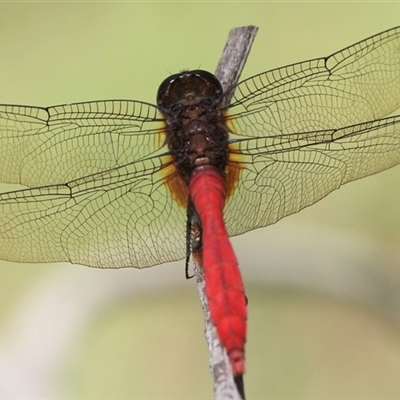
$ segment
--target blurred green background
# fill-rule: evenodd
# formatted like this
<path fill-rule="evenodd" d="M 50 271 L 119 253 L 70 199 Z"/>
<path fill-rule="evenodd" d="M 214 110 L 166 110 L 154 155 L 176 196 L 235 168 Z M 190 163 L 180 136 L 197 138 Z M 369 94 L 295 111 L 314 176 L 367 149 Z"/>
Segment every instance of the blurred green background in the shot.
<path fill-rule="evenodd" d="M 249 328 L 246 383 L 248 398 L 361 397 L 400 397 L 400 205 L 400 169 L 391 170 L 346 186 L 315 205 L 272 226 L 234 239 L 249 298 Z M 184 69 L 202 68 L 213 72 L 231 27 L 253 24 L 260 29 L 242 77 L 298 61 L 326 55 L 400 23 L 400 3 L 310 3 L 242 2 L 56 3 L 0 3 L 0 102 L 43 106 L 80 101 L 106 99 L 134 99 L 153 102 L 159 83 L 168 75 Z M 207 348 L 203 338 L 203 321 L 194 281 L 184 280 L 184 261 L 145 270 L 99 270 L 68 264 L 34 265 L 1 262 L 0 270 L 0 397 L 151 398 L 212 398 L 212 384 L 208 368 Z"/>

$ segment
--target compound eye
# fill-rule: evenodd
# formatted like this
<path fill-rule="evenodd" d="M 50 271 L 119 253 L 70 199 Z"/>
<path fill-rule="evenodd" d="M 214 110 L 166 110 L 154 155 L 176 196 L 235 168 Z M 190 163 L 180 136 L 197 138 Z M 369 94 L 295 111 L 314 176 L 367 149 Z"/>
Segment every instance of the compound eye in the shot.
<path fill-rule="evenodd" d="M 158 90 L 157 93 L 157 103 L 160 107 L 164 101 L 164 97 L 166 97 L 170 88 L 171 84 L 181 75 L 179 74 L 174 74 L 164 79 L 164 80 L 160 85 Z"/>
<path fill-rule="evenodd" d="M 204 79 L 214 86 L 214 92 L 216 96 L 221 96 L 223 92 L 221 84 L 217 77 L 213 74 L 207 71 L 203 70 L 194 70 L 196 71 L 191 71 L 192 73 L 193 74 L 203 78 Z"/>

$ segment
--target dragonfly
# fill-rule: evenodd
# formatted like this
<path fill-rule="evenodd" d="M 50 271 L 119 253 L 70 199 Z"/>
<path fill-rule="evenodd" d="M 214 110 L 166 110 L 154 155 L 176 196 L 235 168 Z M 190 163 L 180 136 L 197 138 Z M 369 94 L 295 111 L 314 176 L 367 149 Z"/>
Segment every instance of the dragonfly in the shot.
<path fill-rule="evenodd" d="M 156 104 L 126 100 L 95 101 L 46 107 L 0 105 L 0 182 L 23 185 L 20 189 L 0 194 L 0 258 L 17 262 L 68 262 L 101 268 L 148 267 L 188 257 L 188 227 L 195 225 L 200 229 L 200 246 L 212 321 L 229 358 L 234 376 L 244 375 L 247 309 L 244 288 L 238 264 L 228 237 L 272 224 L 284 217 L 311 205 L 346 183 L 387 169 L 400 163 L 400 115 L 390 116 L 400 105 L 400 26 L 366 39 L 326 57 L 312 59 L 264 72 L 244 80 L 224 93 L 215 75 L 201 70 L 185 71 L 168 77 L 159 87 Z M 223 99 L 233 93 L 230 102 L 226 106 Z"/>

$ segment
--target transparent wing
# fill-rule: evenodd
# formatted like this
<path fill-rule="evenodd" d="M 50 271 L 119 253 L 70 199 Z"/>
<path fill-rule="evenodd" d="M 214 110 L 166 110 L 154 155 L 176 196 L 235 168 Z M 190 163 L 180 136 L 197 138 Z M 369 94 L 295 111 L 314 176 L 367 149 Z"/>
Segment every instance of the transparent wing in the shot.
<path fill-rule="evenodd" d="M 162 147 L 162 124 L 157 115 L 157 108 L 149 104 L 132 101 L 98 101 L 42 108 L 8 105 L 0 105 L 0 181 L 6 183 L 20 183 L 28 187 L 62 183 L 139 160 L 148 156 Z"/>
<path fill-rule="evenodd" d="M 253 229 L 271 224 L 316 202 L 343 184 L 384 170 L 400 163 L 400 116 L 374 121 L 337 129 L 246 139 L 237 142 L 232 145 L 231 159 L 233 164 L 239 163 L 241 170 L 237 187 L 225 206 L 225 219 L 230 235 L 237 235 Z"/>
<path fill-rule="evenodd" d="M 174 200 L 165 182 L 172 170 L 167 168 L 170 162 L 164 142 L 163 125 L 154 106 L 140 102 L 126 101 L 100 101 L 43 108 L 20 106 L 0 106 L 0 181 L 8 183 L 19 183 L 29 187 L 40 187 L 0 194 L 0 258 L 14 261 L 31 262 L 67 261 L 98 267 L 144 267 L 183 258 L 186 250 L 185 237 L 185 209 Z"/>
<path fill-rule="evenodd" d="M 237 87 L 229 109 L 233 131 L 239 135 L 257 137 L 270 136 L 343 127 L 384 117 L 396 110 L 400 105 L 400 26 L 369 38 L 327 57 L 306 61 L 263 73 L 241 82 Z"/>
<path fill-rule="evenodd" d="M 150 158 L 89 176 L 64 184 L 23 190 L 0 195 L 0 258 L 14 261 L 29 262 L 42 262 L 65 261 L 98 267 L 145 267 L 183 258 L 185 254 L 186 213 L 184 208 L 179 206 L 169 192 L 165 180 L 164 165 L 168 165 L 168 155 Z"/>
<path fill-rule="evenodd" d="M 400 26 L 362 41 L 328 57 L 298 63 L 264 73 L 244 81 L 238 85 L 229 110 L 228 122 L 234 132 L 231 136 L 231 162 L 241 169 L 238 185 L 225 206 L 225 218 L 231 235 L 239 234 L 258 227 L 265 226 L 314 203 L 344 183 L 378 172 L 397 164 L 400 160 L 400 138 L 399 117 L 378 120 L 400 107 Z"/>

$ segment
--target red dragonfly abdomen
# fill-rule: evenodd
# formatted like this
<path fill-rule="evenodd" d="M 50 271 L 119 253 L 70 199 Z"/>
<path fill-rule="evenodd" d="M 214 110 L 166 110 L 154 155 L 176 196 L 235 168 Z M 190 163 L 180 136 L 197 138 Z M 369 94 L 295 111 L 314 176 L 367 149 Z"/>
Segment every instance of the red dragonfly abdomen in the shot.
<path fill-rule="evenodd" d="M 225 201 L 225 183 L 221 174 L 216 168 L 208 166 L 198 168 L 189 183 L 189 192 L 195 208 L 199 214 L 202 225 L 202 240 L 203 244 L 202 261 L 205 275 L 206 291 L 212 319 L 222 344 L 228 353 L 234 375 L 242 375 L 244 371 L 244 347 L 246 339 L 246 301 L 242 279 L 236 258 L 226 230 L 223 218 L 223 209 Z"/>

